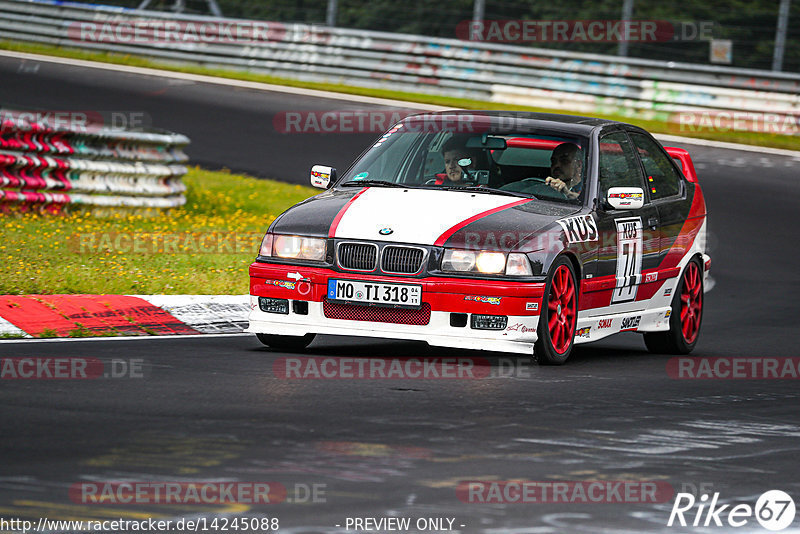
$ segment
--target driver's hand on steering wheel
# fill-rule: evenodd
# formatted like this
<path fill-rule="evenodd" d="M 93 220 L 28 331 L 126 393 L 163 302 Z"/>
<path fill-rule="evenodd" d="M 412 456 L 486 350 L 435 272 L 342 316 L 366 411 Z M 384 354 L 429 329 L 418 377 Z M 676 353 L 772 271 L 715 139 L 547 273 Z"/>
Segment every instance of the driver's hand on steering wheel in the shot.
<path fill-rule="evenodd" d="M 567 185 L 563 180 L 556 178 L 551 177 L 547 177 L 544 183 L 559 192 L 563 194 L 566 198 L 571 199 L 575 199 L 579 197 L 580 193 L 571 191 Z"/>
<path fill-rule="evenodd" d="M 565 182 L 559 179 L 548 176 L 545 180 L 545 184 L 549 186 L 559 192 L 566 193 L 568 188 Z"/>

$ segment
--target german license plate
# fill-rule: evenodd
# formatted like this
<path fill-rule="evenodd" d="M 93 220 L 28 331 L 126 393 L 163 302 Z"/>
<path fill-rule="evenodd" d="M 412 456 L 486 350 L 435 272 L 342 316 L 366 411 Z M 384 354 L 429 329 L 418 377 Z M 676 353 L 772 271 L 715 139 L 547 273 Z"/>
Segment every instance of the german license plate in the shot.
<path fill-rule="evenodd" d="M 352 280 L 328 279 L 327 299 L 388 306 L 397 306 L 420 307 L 421 303 L 422 285 L 393 284 Z"/>

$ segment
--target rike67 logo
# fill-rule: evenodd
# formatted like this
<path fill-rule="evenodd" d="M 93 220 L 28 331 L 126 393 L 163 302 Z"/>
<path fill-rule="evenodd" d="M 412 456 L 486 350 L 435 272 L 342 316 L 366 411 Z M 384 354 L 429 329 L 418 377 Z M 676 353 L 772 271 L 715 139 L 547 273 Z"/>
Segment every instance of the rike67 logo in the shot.
<path fill-rule="evenodd" d="M 709 503 L 709 495 L 703 494 L 698 501 L 692 493 L 677 493 L 667 526 L 720 527 L 731 527 L 736 528 L 751 525 L 754 517 L 763 528 L 772 531 L 780 531 L 791 525 L 795 518 L 796 511 L 795 504 L 791 496 L 780 490 L 771 490 L 762 494 L 757 500 L 754 507 L 744 503 L 734 505 L 728 504 L 719 504 L 719 492 L 715 492 Z"/>

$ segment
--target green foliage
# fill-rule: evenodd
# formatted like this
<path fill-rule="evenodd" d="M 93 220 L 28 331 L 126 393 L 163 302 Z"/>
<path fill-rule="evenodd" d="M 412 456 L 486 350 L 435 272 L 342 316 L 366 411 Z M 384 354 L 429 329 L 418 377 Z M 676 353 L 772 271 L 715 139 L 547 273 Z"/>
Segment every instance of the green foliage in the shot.
<path fill-rule="evenodd" d="M 0 260 L 6 268 L 0 282 L 0 294 L 244 294 L 248 292 L 248 267 L 256 255 L 262 237 L 270 222 L 286 208 L 320 191 L 307 187 L 194 168 L 183 178 L 188 187 L 187 204 L 180 209 L 144 215 L 134 211 L 112 212 L 97 216 L 87 209 L 76 209 L 63 215 L 41 215 L 34 213 L 0 215 Z M 69 335 L 76 338 L 94 334 L 79 324 Z M 132 246 L 135 239 L 142 245 L 139 249 Z M 177 244 L 167 247 L 167 239 Z"/>

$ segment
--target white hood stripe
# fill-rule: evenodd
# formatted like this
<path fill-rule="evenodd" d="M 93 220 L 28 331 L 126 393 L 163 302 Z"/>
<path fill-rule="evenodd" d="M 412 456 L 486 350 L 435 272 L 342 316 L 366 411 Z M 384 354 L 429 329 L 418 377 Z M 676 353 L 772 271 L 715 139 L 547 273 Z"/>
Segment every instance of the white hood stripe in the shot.
<path fill-rule="evenodd" d="M 430 245 L 436 244 L 470 222 L 500 210 L 529 201 L 528 199 L 510 201 L 508 197 L 464 192 L 414 189 L 382 188 L 375 187 L 367 189 L 352 199 L 337 216 L 331 228 L 332 236 L 338 238 L 374 240 Z M 382 236 L 378 230 L 390 228 L 392 233 Z"/>

